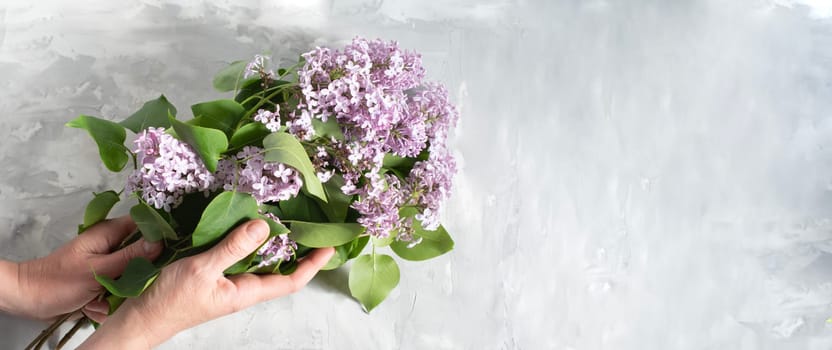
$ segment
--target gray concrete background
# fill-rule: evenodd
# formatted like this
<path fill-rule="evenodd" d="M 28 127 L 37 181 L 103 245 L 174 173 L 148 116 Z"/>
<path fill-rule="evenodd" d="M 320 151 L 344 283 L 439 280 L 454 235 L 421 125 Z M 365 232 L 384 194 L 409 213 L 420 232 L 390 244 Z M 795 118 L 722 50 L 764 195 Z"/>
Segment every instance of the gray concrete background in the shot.
<path fill-rule="evenodd" d="M 832 327 L 824 321 L 832 315 L 832 41 L 832 4 L 823 0 L 658 1 L 552 0 L 409 0 L 213 1 L 18 1 L 0 1 L 0 257 L 18 260 L 44 255 L 72 237 L 90 192 L 120 186 L 125 176 L 110 174 L 100 165 L 94 145 L 83 132 L 62 126 L 81 112 L 119 120 L 162 92 L 183 112 L 194 102 L 224 97 L 210 88 L 211 75 L 226 62 L 266 51 L 287 59 L 315 45 L 340 45 L 355 35 L 399 40 L 404 47 L 422 51 L 430 77 L 445 82 L 462 112 L 462 122 L 452 140 L 463 165 L 443 220 L 458 242 L 453 253 L 422 264 L 402 263 L 402 283 L 371 316 L 343 293 L 347 275 L 338 271 L 322 275 L 304 291 L 183 332 L 161 348 L 318 349 L 832 349 Z M 0 315 L 0 348 L 21 348 L 43 325 Z"/>

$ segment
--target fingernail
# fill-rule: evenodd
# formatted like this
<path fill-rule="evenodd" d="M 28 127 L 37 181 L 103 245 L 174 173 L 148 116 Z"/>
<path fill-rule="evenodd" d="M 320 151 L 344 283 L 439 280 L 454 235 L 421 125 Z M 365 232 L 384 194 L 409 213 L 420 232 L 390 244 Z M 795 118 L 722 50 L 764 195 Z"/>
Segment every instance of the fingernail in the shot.
<path fill-rule="evenodd" d="M 246 229 L 251 238 L 255 240 L 259 241 L 263 240 L 268 233 L 268 227 L 266 223 L 261 220 L 256 221 L 251 223 L 247 225 Z"/>
<path fill-rule="evenodd" d="M 149 254 L 155 252 L 158 248 L 160 244 L 159 242 L 153 242 L 143 241 L 143 248 L 145 252 L 145 253 Z"/>

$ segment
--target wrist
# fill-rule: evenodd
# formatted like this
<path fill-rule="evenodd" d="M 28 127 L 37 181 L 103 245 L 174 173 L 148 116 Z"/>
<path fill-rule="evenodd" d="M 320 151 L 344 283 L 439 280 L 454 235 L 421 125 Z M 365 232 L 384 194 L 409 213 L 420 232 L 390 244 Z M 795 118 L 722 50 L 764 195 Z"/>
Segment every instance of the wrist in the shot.
<path fill-rule="evenodd" d="M 111 349 L 115 348 L 131 350 L 139 350 L 152 349 L 164 342 L 175 334 L 166 334 L 164 329 L 154 329 L 142 314 L 135 306 L 136 300 L 128 300 L 97 329 L 79 348 L 84 350 L 91 349 Z"/>
<path fill-rule="evenodd" d="M 11 314 L 18 315 L 22 315 L 25 308 L 22 298 L 21 287 L 20 264 L 18 263 L 2 260 L 0 260 L 0 278 L 5 282 L 0 285 L 0 311 Z"/>

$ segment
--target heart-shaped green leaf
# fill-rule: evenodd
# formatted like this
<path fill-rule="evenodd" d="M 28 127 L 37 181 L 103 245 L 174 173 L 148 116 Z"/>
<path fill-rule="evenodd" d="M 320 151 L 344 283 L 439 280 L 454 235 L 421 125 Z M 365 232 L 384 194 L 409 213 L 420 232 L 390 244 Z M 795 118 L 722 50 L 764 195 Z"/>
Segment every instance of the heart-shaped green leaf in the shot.
<path fill-rule="evenodd" d="M 193 245 L 195 247 L 211 243 L 219 239 L 230 230 L 244 221 L 258 217 L 258 207 L 256 202 L 252 196 L 244 193 L 227 191 L 220 194 L 211 201 L 204 211 L 198 224 L 192 235 Z"/>
<path fill-rule="evenodd" d="M 230 137 L 236 128 L 238 123 L 245 113 L 243 106 L 232 100 L 224 99 L 196 104 L 191 106 L 192 111 L 195 118 L 187 123 L 188 124 L 220 130 Z"/>
<path fill-rule="evenodd" d="M 178 238 L 176 233 L 167 221 L 153 208 L 142 202 L 141 202 L 131 208 L 130 214 L 140 231 L 145 240 L 149 242 L 155 242 L 163 239 L 174 240 Z"/>
<path fill-rule="evenodd" d="M 215 129 L 189 125 L 169 117 L 169 120 L 175 132 L 180 139 L 193 147 L 204 163 L 207 169 L 212 172 L 216 172 L 216 167 L 222 153 L 226 151 L 228 144 L 226 136 L 222 131 Z"/>
<path fill-rule="evenodd" d="M 67 123 L 66 126 L 87 130 L 97 144 L 99 149 L 99 153 L 102 161 L 107 168 L 112 171 L 117 172 L 122 170 L 128 161 L 128 150 L 124 145 L 126 134 L 124 127 L 116 123 L 106 120 L 90 116 L 82 115 L 77 118 Z"/>
<path fill-rule="evenodd" d="M 327 199 L 321 183 L 316 174 L 313 166 L 301 143 L 293 136 L 289 134 L 280 132 L 270 134 L 264 138 L 263 142 L 265 151 L 265 160 L 271 162 L 276 162 L 285 164 L 298 170 L 303 178 L 303 186 L 307 192 L 325 202 Z"/>
<path fill-rule="evenodd" d="M 118 193 L 111 190 L 99 193 L 94 193 L 94 198 L 90 201 L 86 207 L 84 215 L 83 224 L 78 227 L 78 233 L 81 233 L 90 227 L 106 219 L 107 215 L 115 204 L 120 200 Z"/>
<path fill-rule="evenodd" d="M 303 193 L 299 193 L 298 195 L 292 198 L 278 202 L 281 213 L 281 219 L 283 220 L 311 222 L 329 222 L 326 215 L 317 204 L 316 201 Z"/>
<path fill-rule="evenodd" d="M 137 297 L 155 280 L 160 270 L 156 267 L 147 259 L 140 257 L 136 257 L 129 261 L 122 275 L 116 281 L 106 276 L 96 274 L 95 279 L 111 293 L 119 297 Z"/>
<path fill-rule="evenodd" d="M 395 261 L 390 256 L 381 254 L 359 256 L 353 263 L 349 276 L 349 288 L 352 295 L 360 302 L 367 312 L 369 312 L 382 302 L 394 288 L 398 285 L 400 277 L 400 271 Z"/>
<path fill-rule="evenodd" d="M 168 115 L 176 116 L 177 112 L 176 108 L 168 101 L 164 95 L 160 95 L 157 99 L 145 102 L 141 108 L 119 124 L 129 129 L 135 133 L 137 133 L 149 127 L 157 127 L 166 128 L 170 127 L 170 123 L 168 119 Z"/>
<path fill-rule="evenodd" d="M 265 221 L 268 225 L 270 229 L 270 237 L 289 233 L 290 231 L 286 226 L 279 222 L 275 221 L 268 217 L 264 215 L 258 215 L 258 219 L 259 218 Z"/>
<path fill-rule="evenodd" d="M 363 250 L 369 242 L 370 238 L 369 236 L 363 236 L 358 238 L 351 242 L 350 249 L 347 260 L 353 259 L 360 255 Z"/>
<path fill-rule="evenodd" d="M 414 230 L 414 238 L 421 238 L 421 242 L 412 247 L 408 248 L 409 242 L 395 241 L 390 245 L 393 251 L 400 257 L 406 260 L 415 261 L 420 261 L 430 259 L 444 254 L 453 249 L 454 242 L 444 227 L 440 225 L 436 230 L 432 231 L 425 230 L 422 226 L 420 221 L 414 218 L 418 211 L 412 207 L 405 207 L 400 210 L 400 216 L 406 218 L 412 218 L 412 226 Z"/>
<path fill-rule="evenodd" d="M 235 90 L 242 86 L 244 81 L 246 80 L 243 76 L 245 68 L 248 62 L 240 60 L 233 62 L 218 72 L 213 79 L 213 86 L 217 91 L 224 92 Z"/>
<path fill-rule="evenodd" d="M 328 118 L 327 122 L 324 122 L 318 119 L 312 119 L 312 125 L 314 130 L 317 137 L 321 137 L 328 140 L 331 138 L 342 141 L 344 140 L 344 135 L 341 129 L 340 125 L 335 118 Z"/>
<path fill-rule="evenodd" d="M 351 241 L 360 235 L 364 231 L 364 227 L 356 223 L 314 223 L 298 221 L 283 221 L 290 224 L 290 232 L 289 237 L 299 243 L 305 246 L 314 248 L 331 247 L 339 246 Z"/>
<path fill-rule="evenodd" d="M 444 254 L 453 249 L 454 242 L 443 226 L 440 225 L 435 231 L 428 231 L 417 229 L 415 236 L 422 238 L 421 242 L 408 249 L 409 242 L 395 241 L 390 245 L 393 251 L 400 257 L 406 260 L 415 261 L 427 260 Z M 413 226 L 421 225 L 414 219 Z"/>
<path fill-rule="evenodd" d="M 346 218 L 349 207 L 352 202 L 353 196 L 344 194 L 341 190 L 341 188 L 345 183 L 343 177 L 340 175 L 336 174 L 327 182 L 322 185 L 327 198 L 326 202 L 319 201 L 318 204 L 320 208 L 331 222 L 344 222 Z"/>
<path fill-rule="evenodd" d="M 235 131 L 230 140 L 230 149 L 239 149 L 245 146 L 256 144 L 262 141 L 270 132 L 263 123 L 253 122 L 244 125 Z"/>

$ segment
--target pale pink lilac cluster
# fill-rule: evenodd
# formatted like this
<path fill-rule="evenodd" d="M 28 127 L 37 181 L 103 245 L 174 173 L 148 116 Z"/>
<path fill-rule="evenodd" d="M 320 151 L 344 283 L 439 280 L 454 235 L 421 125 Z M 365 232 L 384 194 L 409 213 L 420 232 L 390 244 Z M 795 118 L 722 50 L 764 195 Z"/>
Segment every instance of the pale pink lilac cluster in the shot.
<path fill-rule="evenodd" d="M 279 110 L 279 105 L 275 107 L 276 111 L 273 112 L 265 109 L 261 109 L 257 111 L 253 118 L 254 121 L 259 122 L 266 126 L 266 128 L 272 132 L 276 132 L 279 131 L 281 125 L 280 121 Z"/>
<path fill-rule="evenodd" d="M 247 146 L 232 157 L 221 160 L 218 164 L 217 179 L 222 183 L 225 190 L 234 190 L 246 193 L 250 193 L 259 204 L 290 199 L 297 195 L 303 183 L 299 174 L 296 170 L 281 163 L 266 162 L 262 148 Z"/>
<path fill-rule="evenodd" d="M 269 78 L 274 78 L 274 74 L 269 68 L 270 63 L 270 59 L 268 56 L 260 55 L 255 55 L 253 60 L 247 64 L 244 70 L 243 77 L 246 79 L 254 77 Z"/>
<path fill-rule="evenodd" d="M 294 241 L 288 238 L 288 234 L 283 234 L 272 237 L 256 253 L 264 259 L 258 264 L 258 268 L 275 264 L 282 261 L 288 261 L 292 259 L 297 249 L 297 243 Z"/>
<path fill-rule="evenodd" d="M 264 259 L 258 264 L 258 268 L 275 264 L 282 261 L 288 261 L 292 259 L 297 249 L 297 243 L 289 238 L 287 233 L 270 238 L 256 253 Z M 264 215 L 275 222 L 280 223 L 280 221 L 278 217 L 270 213 L 265 213 Z"/>
<path fill-rule="evenodd" d="M 412 195 L 408 203 L 422 208 L 422 212 L 414 217 L 422 222 L 422 227 L 428 230 L 435 230 L 440 226 L 439 213 L 442 204 L 450 195 L 453 175 L 456 171 L 456 161 L 447 151 L 438 149 L 431 153 L 428 160 L 416 162 L 407 177 L 405 187 L 407 192 Z"/>
<path fill-rule="evenodd" d="M 143 200 L 148 204 L 158 209 L 169 211 L 181 203 L 185 194 L 197 192 L 208 192 L 214 189 L 215 176 L 208 170 L 200 158 L 189 145 L 166 133 L 164 128 L 155 128 L 151 127 L 141 132 L 135 141 L 138 167 L 128 178 L 125 190 L 129 192 L 140 192 Z"/>
<path fill-rule="evenodd" d="M 401 239 L 407 240 L 410 225 L 398 215 L 398 209 L 405 205 L 415 205 L 421 210 L 417 217 L 426 229 L 432 230 L 438 228 L 438 215 L 442 202 L 449 196 L 452 177 L 456 170 L 455 163 L 445 145 L 449 131 L 457 122 L 458 112 L 448 100 L 448 92 L 440 83 L 422 83 L 425 73 L 419 54 L 399 49 L 398 43 L 356 38 L 341 51 L 320 47 L 303 55 L 305 63 L 298 73 L 302 98 L 297 110 L 291 112 L 291 118 L 304 120 L 303 127 L 288 128 L 290 132 L 302 139 L 307 139 L 314 131 L 306 120 L 317 118 L 324 122 L 335 117 L 345 135 L 343 140 L 327 140 L 324 154 L 320 148 L 312 160 L 319 172 L 334 171 L 342 175 L 345 181 L 342 191 L 360 196 L 352 206 L 362 215 L 358 220 L 374 237 L 386 237 L 392 232 L 398 232 Z M 392 154 L 404 157 L 416 157 L 429 146 L 429 159 L 418 162 L 403 183 L 394 175 L 379 175 L 385 155 Z"/>

